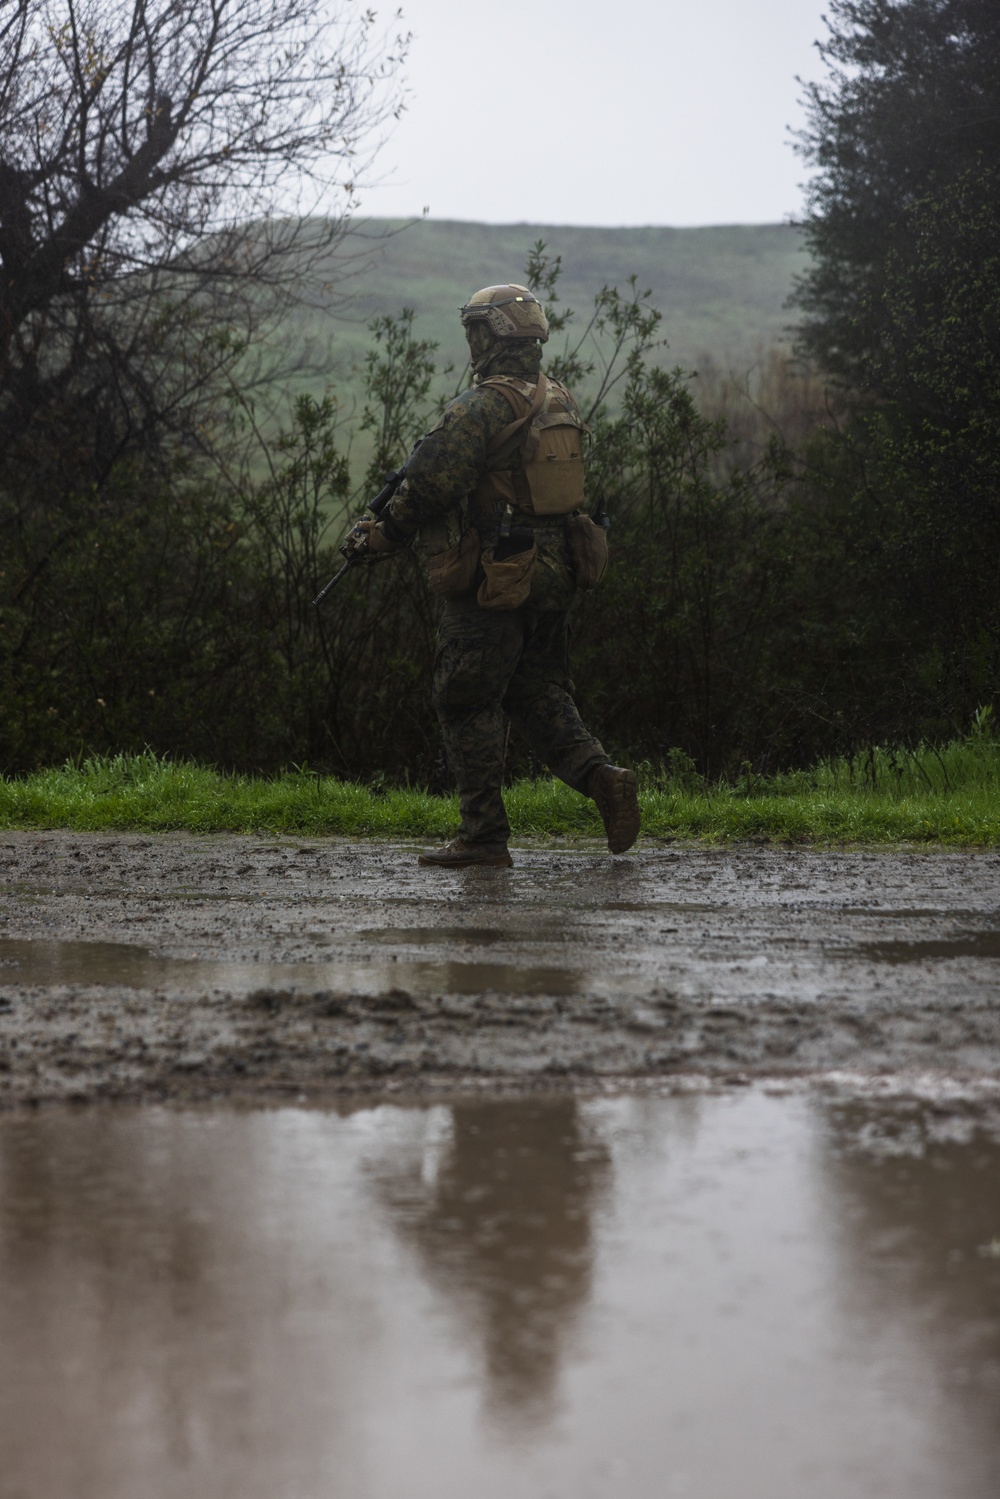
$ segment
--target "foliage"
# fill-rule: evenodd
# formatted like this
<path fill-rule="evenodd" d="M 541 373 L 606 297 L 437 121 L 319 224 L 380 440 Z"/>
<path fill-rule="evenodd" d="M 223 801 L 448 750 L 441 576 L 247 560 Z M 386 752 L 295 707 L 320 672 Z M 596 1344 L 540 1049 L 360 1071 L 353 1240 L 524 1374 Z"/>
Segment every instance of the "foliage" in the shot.
<path fill-rule="evenodd" d="M 369 12 L 336 24 L 320 0 L 28 0 L 9 0 L 0 17 L 0 493 L 14 524 L 44 531 L 50 511 L 56 551 L 80 528 L 122 523 L 129 510 L 128 487 L 175 484 L 178 464 L 215 449 L 225 439 L 225 402 L 237 377 L 243 394 L 284 362 L 279 348 L 263 336 L 294 299 L 304 275 L 342 236 L 366 134 L 394 106 L 393 79 L 405 40 L 386 45 Z M 322 220 L 304 218 L 302 210 L 331 192 L 342 206 Z"/>
<path fill-rule="evenodd" d="M 610 514 L 613 564 L 601 589 L 580 601 L 574 650 L 579 703 L 615 758 L 661 767 L 648 783 L 650 826 L 735 836 L 820 827 L 820 815 L 783 800 L 780 811 L 748 807 L 748 795 L 784 796 L 772 776 L 846 755 L 851 766 L 881 742 L 910 746 L 953 739 L 994 695 L 997 633 L 986 613 L 961 613 L 970 597 L 986 598 L 992 551 L 973 547 L 990 514 L 990 464 L 983 456 L 979 503 L 964 471 L 965 533 L 943 527 L 935 503 L 962 429 L 939 427 L 940 467 L 929 461 L 930 415 L 919 428 L 887 403 L 838 431 L 826 411 L 811 437 L 784 363 L 768 388 L 799 423 L 797 453 L 762 426 L 737 462 L 725 422 L 700 410 L 691 378 L 661 365 L 660 318 L 635 279 L 598 289 L 586 320 L 559 302 L 561 262 L 536 243 L 526 273 L 556 307 L 549 368 L 573 369 L 591 431 L 590 508 Z M 9 543 L 0 585 L 0 767 L 9 775 L 68 758 L 144 750 L 256 774 L 306 762 L 342 782 L 447 790 L 449 781 L 428 696 L 438 607 L 411 555 L 352 572 L 317 612 L 310 602 L 340 563 L 335 546 L 345 521 L 432 420 L 440 382 L 435 348 L 407 309 L 372 323 L 361 419 L 379 447 L 361 489 L 352 487 L 350 428 L 333 393 L 297 398 L 280 433 L 257 420 L 252 393 L 232 393 L 226 437 L 211 466 L 180 451 L 134 454 L 82 494 L 68 484 L 57 507 L 33 490 L 0 496 L 0 522 Z M 893 268 L 893 315 L 904 337 L 912 325 L 933 355 L 936 332 L 922 309 L 928 285 L 914 259 Z M 570 792 L 544 792 L 538 827 L 593 830 L 593 807 Z M 506 763 L 522 831 L 534 826 L 536 804 L 519 783 L 542 769 L 513 738 Z M 986 254 L 985 212 L 968 197 L 970 235 Z M 919 817 L 895 808 L 885 824 L 920 838 Z M 913 216 L 929 215 L 920 243 L 934 247 L 935 212 L 915 201 Z M 354 790 L 357 826 L 373 815 L 367 791 Z M 823 837 L 847 825 L 835 807 Z M 946 316 L 965 305 L 956 289 Z M 927 826 L 945 827 L 932 807 Z"/>
<path fill-rule="evenodd" d="M 818 170 L 809 183 L 805 236 L 813 258 L 799 285 L 798 300 L 806 315 L 801 337 L 809 354 L 855 389 L 900 395 L 899 386 L 881 355 L 882 341 L 899 318 L 885 294 L 893 260 L 908 261 L 916 249 L 911 207 L 921 199 L 946 197 L 954 183 L 987 167 L 983 188 L 991 192 L 989 171 L 1000 156 L 1000 13 L 993 0 L 832 0 L 826 18 L 829 36 L 819 48 L 828 76 L 806 87 L 809 122 L 800 139 L 800 154 Z"/>
<path fill-rule="evenodd" d="M 575 316 L 573 309 L 554 310 L 559 300 L 557 286 L 562 273 L 562 257 L 550 255 L 544 241 L 538 239 L 529 251 L 525 283 L 545 301 L 551 333 L 565 333 L 562 349 L 547 348 L 545 366 L 550 375 L 575 390 L 596 377 L 596 387 L 589 387 L 582 411 L 587 423 L 603 412 L 613 391 L 647 362 L 648 356 L 666 345 L 659 335 L 662 313 L 650 303 L 651 290 L 639 291 L 637 275 L 629 275 L 625 294 L 606 283 L 594 297 L 592 314 L 580 333 L 570 328 Z"/>
<path fill-rule="evenodd" d="M 310 603 L 340 561 L 330 542 L 352 489 L 333 400 L 317 403 L 306 396 L 297 401 L 290 426 L 271 440 L 258 433 L 257 450 L 268 458 L 265 475 L 249 467 L 212 483 L 179 470 L 166 478 L 119 470 L 124 492 L 82 504 L 76 526 L 55 510 L 0 514 L 12 542 L 0 581 L 0 699 L 9 705 L 0 730 L 3 766 L 10 772 L 86 751 L 141 750 L 145 745 L 243 767 L 278 767 L 309 757 L 350 774 L 388 772 L 399 776 L 434 759 L 422 673 L 434 634 L 430 605 L 414 563 L 352 575 L 321 614 Z"/>
<path fill-rule="evenodd" d="M 835 567 L 839 587 L 827 600 L 834 650 L 819 644 L 828 668 L 823 697 L 860 741 L 955 733 L 979 702 L 994 701 L 1000 679 L 1000 614 L 995 561 L 1000 545 L 1000 168 L 1000 12 L 983 0 L 834 0 L 829 16 L 828 80 L 810 87 L 811 119 L 802 150 L 818 167 L 805 230 L 815 258 L 800 287 L 804 347 L 853 388 L 853 410 L 843 429 L 807 449 L 811 547 Z"/>
<path fill-rule="evenodd" d="M 320 545 L 331 507 L 346 499 L 346 463 L 335 450 L 333 403 L 300 403 L 269 467 L 253 418 L 253 388 L 283 361 L 264 333 L 343 234 L 367 134 L 396 104 L 394 80 L 406 39 L 381 37 L 371 11 L 334 15 L 318 0 L 11 0 L 0 15 L 0 524 L 5 559 L 0 576 L 0 757 L 8 769 L 87 749 L 138 748 L 151 741 L 185 755 L 280 758 L 294 734 L 312 734 L 317 628 L 307 603 L 328 560 Z M 239 431 L 250 431 L 256 472 L 239 456 Z M 324 220 L 303 216 L 319 194 L 326 197 Z"/>
<path fill-rule="evenodd" d="M 780 742 L 781 727 L 763 710 L 774 673 L 773 655 L 788 582 L 787 517 L 776 503 L 787 478 L 782 453 L 775 444 L 751 470 L 735 471 L 721 484 L 712 481 L 710 467 L 725 441 L 724 429 L 701 416 L 680 371 L 671 372 L 633 360 L 617 416 L 600 413 L 594 421 L 594 450 L 590 484 L 611 517 L 612 566 L 600 590 L 586 604 L 576 657 L 585 711 L 593 721 L 610 728 L 614 751 L 657 760 L 679 745 L 708 776 L 732 771 L 747 754 L 760 761 L 785 759 L 789 746 Z"/>
<path fill-rule="evenodd" d="M 365 489 L 375 493 L 381 488 L 386 471 L 398 467 L 425 429 L 430 392 L 437 372 L 434 356 L 439 345 L 434 341 L 415 338 L 413 332 L 414 313 L 412 308 L 404 307 L 398 317 L 386 313 L 372 320 L 368 331 L 374 342 L 366 356 L 364 367 L 365 402 L 359 426 L 362 432 L 371 432 L 374 437 L 374 450 L 365 475 Z"/>

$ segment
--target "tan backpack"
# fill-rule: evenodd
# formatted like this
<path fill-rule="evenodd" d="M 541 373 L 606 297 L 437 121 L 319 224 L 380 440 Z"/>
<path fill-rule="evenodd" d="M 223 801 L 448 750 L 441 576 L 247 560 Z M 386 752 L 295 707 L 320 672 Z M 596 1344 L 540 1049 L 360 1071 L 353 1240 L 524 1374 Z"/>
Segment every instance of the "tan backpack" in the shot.
<path fill-rule="evenodd" d="M 508 451 L 507 456 L 522 455 L 524 467 L 487 471 L 477 487 L 476 498 L 494 507 L 498 502 L 543 516 L 566 516 L 584 504 L 584 465 L 583 442 L 586 429 L 572 396 L 556 381 L 540 373 L 537 384 L 501 374 L 483 380 L 478 387 L 498 389 L 511 406 L 515 419 L 491 441 L 488 451 L 491 456 Z"/>

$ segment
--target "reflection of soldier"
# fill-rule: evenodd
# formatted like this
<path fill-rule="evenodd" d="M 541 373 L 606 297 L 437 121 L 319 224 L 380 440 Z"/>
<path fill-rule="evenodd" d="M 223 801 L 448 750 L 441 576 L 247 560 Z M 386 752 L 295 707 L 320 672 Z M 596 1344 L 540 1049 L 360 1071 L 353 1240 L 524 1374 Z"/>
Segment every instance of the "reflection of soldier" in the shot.
<path fill-rule="evenodd" d="M 508 284 L 479 291 L 461 311 L 477 384 L 451 402 L 409 461 L 406 479 L 379 523 L 364 523 L 372 555 L 399 549 L 419 532 L 431 582 L 446 600 L 438 637 L 433 693 L 451 767 L 459 788 L 462 820 L 457 838 L 443 849 L 421 855 L 421 864 L 449 868 L 473 864 L 509 865 L 509 827 L 501 794 L 505 714 L 555 775 L 599 805 L 612 853 L 625 852 L 639 835 L 635 773 L 612 765 L 600 742 L 584 727 L 573 701 L 568 660 L 568 609 L 577 589 L 598 582 L 607 555 L 604 533 L 584 512 L 583 425 L 570 393 L 540 373 L 541 345 L 548 337 L 548 323 L 537 299 L 524 287 Z"/>
<path fill-rule="evenodd" d="M 484 1339 L 489 1403 L 495 1415 L 542 1415 L 555 1389 L 561 1338 L 589 1293 L 592 1257 L 590 1223 L 594 1195 L 602 1188 L 608 1167 L 604 1149 L 585 1138 L 574 1100 L 538 1101 L 514 1100 L 454 1106 L 452 1147 L 438 1175 L 431 1200 L 411 1198 L 412 1186 L 403 1181 L 385 1183 L 390 1196 L 398 1199 L 400 1226 L 418 1245 L 432 1277 L 467 1306 L 472 1305 Z"/>

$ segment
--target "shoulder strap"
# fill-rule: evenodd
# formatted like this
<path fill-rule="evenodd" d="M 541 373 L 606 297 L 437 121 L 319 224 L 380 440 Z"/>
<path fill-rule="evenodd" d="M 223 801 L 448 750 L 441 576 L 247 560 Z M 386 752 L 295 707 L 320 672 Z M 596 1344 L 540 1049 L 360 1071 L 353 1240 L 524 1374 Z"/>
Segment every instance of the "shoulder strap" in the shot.
<path fill-rule="evenodd" d="M 490 455 L 502 449 L 516 433 L 527 425 L 541 409 L 545 399 L 547 388 L 546 376 L 540 372 L 528 411 L 510 423 L 489 443 L 487 451 Z M 505 382 L 482 381 L 481 384 L 500 391 L 516 413 L 520 408 L 520 403 L 527 398 L 516 392 Z"/>
<path fill-rule="evenodd" d="M 489 388 L 497 390 L 507 401 L 516 417 L 520 417 L 523 412 L 523 403 L 529 399 L 524 393 L 505 380 L 497 378 L 482 381 L 477 389 Z"/>

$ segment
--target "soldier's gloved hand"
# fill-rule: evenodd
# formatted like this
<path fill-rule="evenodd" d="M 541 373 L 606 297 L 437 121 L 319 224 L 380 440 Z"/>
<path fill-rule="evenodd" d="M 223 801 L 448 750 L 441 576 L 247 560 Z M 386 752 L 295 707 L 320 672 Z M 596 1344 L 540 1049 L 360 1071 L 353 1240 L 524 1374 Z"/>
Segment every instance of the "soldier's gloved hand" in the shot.
<path fill-rule="evenodd" d="M 402 541 L 391 539 L 381 521 L 361 521 L 358 528 L 364 528 L 369 552 L 373 557 L 379 558 L 400 550 L 404 544 Z"/>

